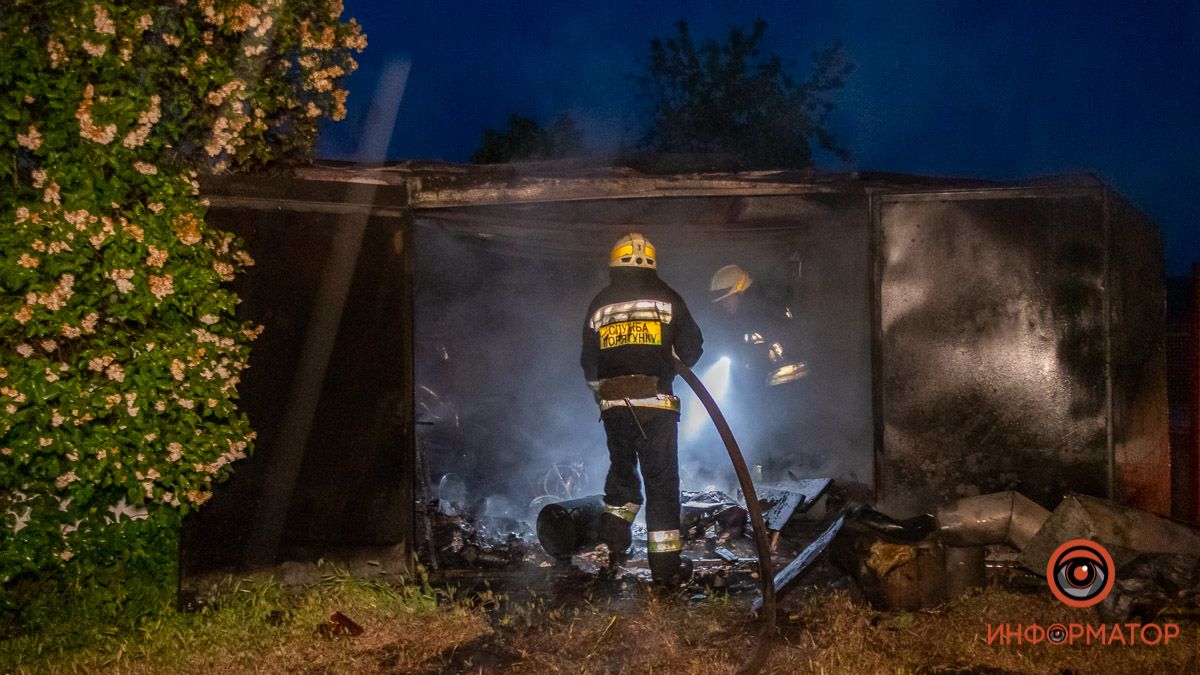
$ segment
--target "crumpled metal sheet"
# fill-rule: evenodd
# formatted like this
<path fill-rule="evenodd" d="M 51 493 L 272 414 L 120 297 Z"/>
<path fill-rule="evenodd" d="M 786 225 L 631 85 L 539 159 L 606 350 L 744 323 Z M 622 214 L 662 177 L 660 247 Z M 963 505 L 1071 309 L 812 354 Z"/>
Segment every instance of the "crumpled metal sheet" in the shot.
<path fill-rule="evenodd" d="M 938 507 L 937 516 L 939 539 L 945 544 L 952 546 L 975 546 L 1006 543 L 1019 550 L 1023 549 L 1050 516 L 1050 512 L 1015 490 L 964 498 Z"/>
<path fill-rule="evenodd" d="M 1022 552 L 1018 560 L 1024 566 L 1038 573 L 1043 573 L 1055 549 L 1068 540 L 1081 538 L 1095 541 L 1107 548 L 1118 568 L 1141 553 L 1172 553 L 1200 557 L 1200 531 L 1156 515 L 1121 505 L 1112 501 L 1084 495 L 1071 494 L 1065 497 Z"/>
<path fill-rule="evenodd" d="M 829 478 L 792 480 L 781 483 L 757 486 L 756 491 L 760 501 L 767 501 L 771 505 L 764 509 L 763 516 L 767 529 L 774 531 L 782 530 L 787 523 L 796 512 L 802 512 L 811 507 L 833 480 Z"/>

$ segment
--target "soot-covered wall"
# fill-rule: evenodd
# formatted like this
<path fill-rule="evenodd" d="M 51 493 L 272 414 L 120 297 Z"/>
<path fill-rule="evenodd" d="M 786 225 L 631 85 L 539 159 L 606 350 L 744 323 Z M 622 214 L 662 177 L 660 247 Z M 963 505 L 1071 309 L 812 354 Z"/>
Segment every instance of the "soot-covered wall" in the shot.
<path fill-rule="evenodd" d="M 1161 246 L 1155 226 L 1101 185 L 880 195 L 876 207 L 879 455 L 877 495 L 886 509 L 906 516 L 958 497 L 1014 489 L 1051 508 L 1069 491 L 1113 498 L 1164 514 L 1169 508 L 1169 459 L 1167 455 Z"/>
<path fill-rule="evenodd" d="M 715 392 L 751 464 L 762 464 L 765 480 L 828 475 L 869 485 L 872 463 L 869 225 L 866 194 L 862 193 L 773 197 L 622 199 L 419 211 L 416 223 L 415 354 L 417 421 L 435 485 L 446 472 L 461 476 L 470 503 L 486 499 L 489 510 L 499 503 L 523 516 L 529 501 L 560 486 L 544 479 L 555 464 L 581 464 L 587 471 L 579 492 L 601 491 L 608 458 L 597 409 L 579 366 L 581 328 L 589 301 L 608 281 L 608 251 L 618 237 L 632 229 L 646 234 L 659 250 L 659 275 L 681 294 L 704 332 L 704 355 L 696 369 Z M 675 382 L 684 407 L 680 431 L 681 476 L 684 489 L 733 488 L 734 476 L 717 435 L 681 380 Z M 736 313 L 714 302 L 709 282 L 716 270 L 732 263 L 744 268 L 754 280 Z M 778 341 L 788 359 L 805 362 L 809 375 L 793 382 L 767 387 L 765 350 Z M 746 335 L 762 334 L 764 345 L 747 345 Z"/>

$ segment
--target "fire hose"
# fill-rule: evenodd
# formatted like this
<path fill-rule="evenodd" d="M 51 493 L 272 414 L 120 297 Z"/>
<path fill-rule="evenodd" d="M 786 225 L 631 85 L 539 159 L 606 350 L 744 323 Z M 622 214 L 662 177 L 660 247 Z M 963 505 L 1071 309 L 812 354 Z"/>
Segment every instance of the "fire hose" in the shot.
<path fill-rule="evenodd" d="M 776 604 L 773 566 L 770 546 L 761 507 L 745 461 L 734 435 L 718 406 L 699 378 L 684 364 L 676 359 L 675 364 L 676 371 L 692 389 L 708 413 L 722 440 L 728 453 L 744 497 L 752 526 L 757 550 L 759 577 L 763 601 L 762 606 L 763 621 L 757 646 L 751 658 L 739 669 L 739 673 L 757 673 L 765 663 L 772 647 L 772 642 L 776 627 Z"/>

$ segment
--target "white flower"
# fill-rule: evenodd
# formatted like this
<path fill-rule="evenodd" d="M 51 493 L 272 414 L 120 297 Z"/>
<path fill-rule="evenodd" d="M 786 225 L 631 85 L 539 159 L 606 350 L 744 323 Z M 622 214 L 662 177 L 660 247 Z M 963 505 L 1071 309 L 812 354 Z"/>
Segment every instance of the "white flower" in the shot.
<path fill-rule="evenodd" d="M 46 187 L 43 193 L 43 201 L 46 203 L 52 203 L 56 205 L 61 205 L 60 190 L 58 183 L 52 183 Z"/>
<path fill-rule="evenodd" d="M 105 375 L 110 379 L 119 383 L 124 382 L 125 376 L 123 368 L 120 364 L 112 363 L 105 371 Z"/>
<path fill-rule="evenodd" d="M 83 97 L 75 114 L 80 126 L 80 133 L 83 138 L 102 144 L 108 144 L 114 139 L 117 132 L 117 124 L 110 124 L 100 127 L 95 124 L 91 112 L 94 103 L 95 93 L 93 84 L 88 84 L 85 88 Z M 105 47 L 100 44 L 101 56 Z M 89 43 L 84 41 L 85 49 Z"/>
<path fill-rule="evenodd" d="M 146 260 L 146 264 L 151 267 L 160 268 L 164 265 L 167 260 L 169 255 L 167 249 L 160 249 L 151 244 L 148 248 L 150 254 Z"/>
<path fill-rule="evenodd" d="M 117 269 L 112 271 L 108 274 L 109 278 L 113 280 L 116 285 L 119 292 L 124 294 L 133 290 L 134 284 L 130 281 L 134 275 L 133 270 L 123 269 Z"/>
<path fill-rule="evenodd" d="M 62 63 L 67 60 L 66 52 L 62 43 L 52 39 L 47 44 L 47 50 L 52 68 L 56 68 Z"/>
<path fill-rule="evenodd" d="M 17 134 L 16 137 L 19 145 L 31 150 L 37 150 L 40 146 L 42 142 L 42 137 L 34 125 L 29 125 L 27 134 Z"/>
<path fill-rule="evenodd" d="M 109 16 L 103 6 L 97 4 L 93 4 L 94 18 L 93 24 L 96 32 L 108 35 L 115 35 L 115 24 Z"/>
<path fill-rule="evenodd" d="M 30 358 L 33 354 L 33 347 L 27 344 L 23 343 L 19 344 L 15 348 L 18 354 L 25 358 Z"/>
<path fill-rule="evenodd" d="M 186 498 L 193 503 L 198 506 L 202 505 L 210 499 L 213 493 L 196 490 L 191 490 L 186 493 Z"/>
<path fill-rule="evenodd" d="M 160 300 L 166 296 L 173 293 L 173 279 L 172 275 L 165 275 L 159 276 L 151 275 L 149 278 L 149 284 L 151 292 L 154 296 Z"/>
<path fill-rule="evenodd" d="M 102 43 L 94 43 L 87 40 L 83 40 L 82 45 L 85 51 L 94 58 L 100 58 L 106 53 L 107 45 Z"/>

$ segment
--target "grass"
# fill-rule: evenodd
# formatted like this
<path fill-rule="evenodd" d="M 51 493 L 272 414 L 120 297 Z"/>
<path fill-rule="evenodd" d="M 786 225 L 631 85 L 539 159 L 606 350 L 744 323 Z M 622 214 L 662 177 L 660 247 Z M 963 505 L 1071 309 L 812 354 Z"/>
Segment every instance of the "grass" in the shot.
<path fill-rule="evenodd" d="M 216 591 L 202 612 L 188 613 L 167 609 L 129 629 L 115 630 L 86 626 L 59 626 L 45 633 L 0 642 L 0 672 L 31 673 L 177 673 L 212 672 L 231 673 L 294 672 L 408 672 L 459 641 L 472 639 L 488 629 L 486 616 L 471 609 L 472 605 L 419 583 L 398 587 L 360 581 L 337 573 L 297 594 L 270 583 L 231 582 Z M 320 636 L 317 629 L 339 610 L 367 629 L 362 638 Z M 86 645 L 63 634 L 73 630 L 89 631 Z"/>
<path fill-rule="evenodd" d="M 85 643 L 62 649 L 61 635 L 40 634 L 0 642 L 0 672 L 173 673 L 398 673 L 420 672 L 607 673 L 732 673 L 753 648 L 759 625 L 745 615 L 746 600 L 711 596 L 703 601 L 659 598 L 637 587 L 617 595 L 575 589 L 565 598 L 545 596 L 515 602 L 493 593 L 469 594 L 435 590 L 417 580 L 403 587 L 384 586 L 337 574 L 296 594 L 268 583 L 228 583 L 202 613 L 163 612 L 131 629 L 96 633 Z M 1200 672 L 1200 624 L 1183 623 L 1180 637 L 1167 647 L 987 645 L 983 639 L 988 623 L 1100 623 L 1091 610 L 1072 610 L 1047 597 L 986 589 L 934 611 L 880 614 L 843 593 L 822 591 L 784 604 L 779 637 L 766 670 L 779 673 L 1143 673 Z M 316 628 L 338 610 L 366 628 L 361 637 L 323 637 Z"/>

